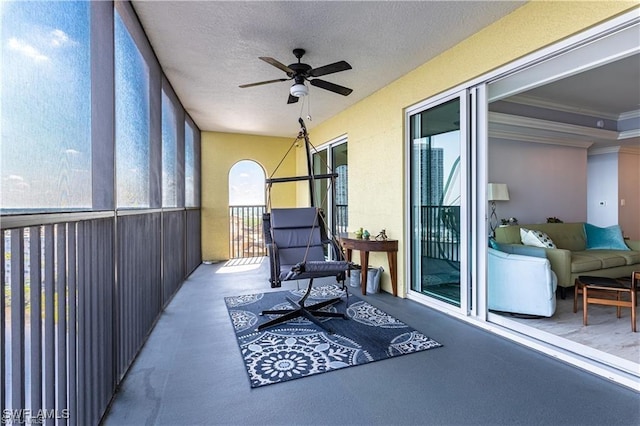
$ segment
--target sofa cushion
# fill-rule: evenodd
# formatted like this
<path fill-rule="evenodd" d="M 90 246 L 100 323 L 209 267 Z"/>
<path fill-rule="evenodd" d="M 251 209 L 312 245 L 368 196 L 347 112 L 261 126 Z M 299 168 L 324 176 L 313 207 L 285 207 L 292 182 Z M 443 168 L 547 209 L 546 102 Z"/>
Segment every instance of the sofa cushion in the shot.
<path fill-rule="evenodd" d="M 640 264 L 640 251 L 636 251 L 630 250 L 628 251 L 620 251 L 619 250 L 618 255 L 622 257 L 626 260 L 626 265 L 629 265 Z"/>
<path fill-rule="evenodd" d="M 548 248 L 556 248 L 556 246 L 551 238 L 545 233 L 539 230 L 530 230 L 526 228 L 520 228 L 521 241 L 525 245 L 537 247 Z"/>
<path fill-rule="evenodd" d="M 626 250 L 624 251 L 630 250 L 625 244 L 620 227 L 616 225 L 602 228 L 586 223 L 584 225 L 586 237 L 586 248 L 590 250 L 593 249 Z"/>
<path fill-rule="evenodd" d="M 601 263 L 601 268 L 610 268 L 614 267 L 627 265 L 627 261 L 624 257 L 620 255 L 621 252 L 617 250 L 589 250 L 585 251 L 576 253 L 582 256 L 598 259 Z"/>
<path fill-rule="evenodd" d="M 571 272 L 574 273 L 584 272 L 597 270 L 602 268 L 602 263 L 600 259 L 590 256 L 581 254 L 583 252 L 571 252 Z"/>
<path fill-rule="evenodd" d="M 587 250 L 580 252 L 575 252 L 572 254 L 599 260 L 602 264 L 601 268 L 609 268 L 613 267 L 638 264 L 640 269 L 640 252 L 636 251 L 606 250 Z"/>

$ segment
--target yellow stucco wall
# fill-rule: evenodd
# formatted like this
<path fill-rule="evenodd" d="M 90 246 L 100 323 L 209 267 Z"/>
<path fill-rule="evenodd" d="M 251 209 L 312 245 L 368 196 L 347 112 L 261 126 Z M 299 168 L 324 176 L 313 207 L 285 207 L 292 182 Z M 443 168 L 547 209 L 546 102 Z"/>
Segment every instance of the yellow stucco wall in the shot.
<path fill-rule="evenodd" d="M 407 259 L 403 248 L 405 231 L 404 162 L 404 109 L 510 62 L 581 31 L 637 6 L 637 2 L 557 2 L 535 1 L 525 5 L 514 12 L 346 110 L 310 130 L 310 138 L 316 146 L 343 134 L 348 134 L 349 176 L 349 219 L 351 231 L 362 225 L 374 235 L 385 227 L 390 238 L 400 239 L 398 266 L 399 295 L 405 294 L 404 266 Z M 383 291 L 391 291 L 385 254 L 371 254 L 370 264 L 386 267 L 382 282 Z"/>
<path fill-rule="evenodd" d="M 285 158 L 274 177 L 296 176 L 296 158 L 295 151 L 284 157 L 294 138 L 266 137 L 262 136 L 209 132 L 202 132 L 201 152 L 202 163 L 202 255 L 204 260 L 223 260 L 229 258 L 229 216 L 228 212 L 229 194 L 228 175 L 233 165 L 242 160 L 253 160 L 260 164 L 268 177 L 272 175 L 279 162 Z M 279 207 L 297 206 L 295 184 L 284 183 L 275 186 L 272 195 L 272 205 Z"/>
<path fill-rule="evenodd" d="M 404 160 L 404 109 L 423 100 L 470 80 L 551 44 L 559 41 L 638 6 L 636 2 L 614 1 L 532 1 L 495 23 L 375 93 L 309 131 L 311 142 L 318 146 L 341 135 L 348 135 L 349 149 L 349 217 L 351 231 L 362 225 L 374 235 L 384 227 L 390 237 L 400 239 L 400 250 L 398 258 L 399 296 L 405 293 L 404 265 L 407 260 L 403 246 L 405 233 Z M 239 160 L 250 158 L 260 162 L 269 174 L 291 143 L 291 139 L 203 132 L 202 153 L 203 259 L 225 259 L 228 255 L 228 187 L 227 178 L 230 167 Z M 306 169 L 304 151 L 299 148 L 296 152 L 297 161 L 288 159 L 282 175 L 304 174 Z M 282 194 L 284 204 L 307 203 L 306 187 L 298 185 L 297 191 L 293 186 L 289 194 Z M 385 254 L 372 253 L 370 263 L 386 267 L 382 282 L 382 290 L 391 291 Z"/>

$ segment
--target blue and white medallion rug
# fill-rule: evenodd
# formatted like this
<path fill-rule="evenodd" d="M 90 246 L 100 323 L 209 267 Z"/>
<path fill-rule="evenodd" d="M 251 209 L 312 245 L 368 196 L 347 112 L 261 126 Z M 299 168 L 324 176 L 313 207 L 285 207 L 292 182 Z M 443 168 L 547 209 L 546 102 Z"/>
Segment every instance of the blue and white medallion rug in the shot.
<path fill-rule="evenodd" d="M 330 321 L 334 334 L 329 333 L 304 318 L 298 318 L 262 331 L 256 331 L 257 326 L 276 316 L 259 316 L 263 310 L 291 308 L 284 298 L 289 295 L 295 301 L 302 296 L 304 290 L 296 290 L 229 297 L 224 298 L 233 324 L 252 388 L 272 384 L 393 357 L 440 347 L 440 344 L 388 314 L 376 308 L 354 295 L 350 294 L 348 308 L 345 299 L 325 309 L 347 313 L 348 320 L 337 318 L 321 318 L 320 321 Z M 337 284 L 313 289 L 307 301 L 307 305 L 345 294 Z"/>

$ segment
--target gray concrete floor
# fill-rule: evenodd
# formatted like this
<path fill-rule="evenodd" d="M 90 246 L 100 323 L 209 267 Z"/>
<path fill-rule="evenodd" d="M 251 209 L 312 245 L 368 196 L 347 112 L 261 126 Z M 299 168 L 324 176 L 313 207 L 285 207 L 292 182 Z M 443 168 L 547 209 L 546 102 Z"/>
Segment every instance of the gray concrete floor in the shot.
<path fill-rule="evenodd" d="M 640 425 L 640 395 L 632 391 L 406 299 L 395 298 L 386 293 L 364 297 L 371 303 L 441 343 L 444 347 L 251 390 L 223 297 L 269 291 L 267 264 L 242 266 L 201 265 L 184 284 L 166 309 L 122 384 L 104 421 L 106 425 L 452 425 Z M 284 283 L 283 288 L 294 288 L 296 283 Z"/>

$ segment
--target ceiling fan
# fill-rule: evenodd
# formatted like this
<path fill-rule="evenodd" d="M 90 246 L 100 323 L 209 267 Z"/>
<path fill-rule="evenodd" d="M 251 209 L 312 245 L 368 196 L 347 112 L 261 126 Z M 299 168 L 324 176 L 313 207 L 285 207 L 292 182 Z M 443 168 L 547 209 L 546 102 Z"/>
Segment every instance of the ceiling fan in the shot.
<path fill-rule="evenodd" d="M 301 62 L 301 58 L 306 53 L 304 49 L 297 48 L 292 51 L 299 62 L 286 66 L 272 57 L 260 57 L 258 58 L 285 72 L 288 78 L 283 78 L 241 85 L 239 87 L 244 88 L 273 83 L 294 80 L 294 84 L 290 89 L 290 93 L 287 104 L 296 103 L 299 98 L 307 95 L 309 91 L 304 81 L 308 81 L 312 85 L 347 97 L 352 91 L 352 89 L 323 80 L 316 78 L 317 77 L 352 69 L 351 65 L 344 61 L 340 61 L 317 68 L 313 68 L 309 65 Z"/>

